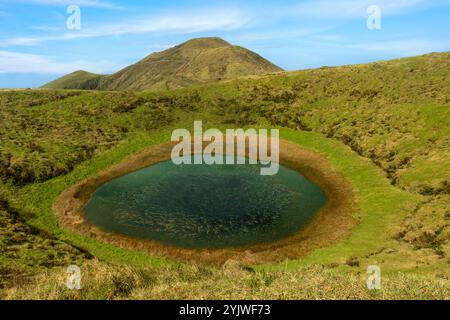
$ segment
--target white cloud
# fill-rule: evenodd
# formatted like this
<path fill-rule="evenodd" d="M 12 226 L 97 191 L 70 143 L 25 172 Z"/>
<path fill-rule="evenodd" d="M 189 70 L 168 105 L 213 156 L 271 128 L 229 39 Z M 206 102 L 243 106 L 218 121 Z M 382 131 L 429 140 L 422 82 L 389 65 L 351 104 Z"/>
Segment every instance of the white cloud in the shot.
<path fill-rule="evenodd" d="M 0 46 L 35 45 L 47 41 L 62 41 L 83 38 L 90 38 L 112 36 L 118 36 L 130 34 L 155 33 L 189 34 L 198 32 L 234 30 L 247 24 L 252 19 L 248 16 L 243 14 L 237 9 L 217 9 L 192 12 L 185 12 L 181 14 L 167 14 L 159 16 L 152 16 L 144 18 L 132 19 L 126 21 L 111 23 L 89 27 L 82 25 L 82 30 L 77 32 L 68 32 L 61 35 L 37 37 L 21 37 L 8 39 L 1 43 Z"/>
<path fill-rule="evenodd" d="M 97 73 L 109 73 L 119 69 L 119 67 L 105 61 L 101 61 L 91 62 L 79 60 L 67 62 L 60 62 L 56 61 L 50 57 L 39 55 L 15 52 L 7 51 L 0 51 L 0 73 L 30 73 L 53 74 L 64 74 L 79 70 L 88 70 Z"/>
<path fill-rule="evenodd" d="M 347 41 L 347 38 L 345 36 L 337 34 L 318 34 L 320 35 L 315 35 L 314 38 L 315 40 L 319 40 L 325 42 L 342 42 Z"/>
<path fill-rule="evenodd" d="M 284 15 L 296 16 L 309 18 L 330 19 L 349 19 L 367 17 L 367 8 L 372 5 L 378 5 L 381 9 L 384 16 L 402 14 L 410 10 L 429 6 L 442 5 L 446 5 L 450 4 L 450 1 L 446 0 L 388 0 L 342 0 L 338 1 L 334 0 L 320 0 L 314 1 L 310 0 L 291 7 L 279 8 L 279 14 Z"/>
<path fill-rule="evenodd" d="M 450 4 L 450 0 L 344 0 L 340 1 L 330 0 L 308 0 L 295 5 L 259 6 L 250 8 L 245 6 L 237 7 L 217 7 L 192 10 L 183 10 L 179 12 L 167 12 L 140 18 L 130 17 L 125 20 L 94 25 L 82 24 L 82 30 L 44 36 L 11 38 L 0 42 L 0 46 L 33 46 L 48 41 L 64 41 L 85 38 L 92 38 L 146 33 L 151 34 L 190 34 L 200 32 L 240 30 L 244 27 L 267 24 L 268 21 L 275 21 L 290 18 L 299 18 L 326 19 L 330 21 L 334 19 L 344 19 L 367 18 L 366 8 L 374 3 L 381 7 L 383 16 L 401 14 L 410 10 L 439 5 Z M 277 31 L 266 33 L 259 32 L 242 34 L 235 37 L 239 40 L 264 40 L 288 38 L 290 33 L 294 37 L 301 37 L 316 33 L 312 28 L 303 28 L 292 31 Z M 62 5 L 76 3 L 87 6 L 117 6 L 113 3 L 96 0 L 17 0 L 26 3 Z M 49 28 L 47 32 L 52 32 Z"/>
<path fill-rule="evenodd" d="M 232 36 L 228 36 L 227 39 L 231 41 L 260 41 L 275 40 L 298 39 L 307 39 L 316 40 L 324 42 L 341 42 L 346 41 L 346 37 L 341 35 L 333 34 L 327 34 L 330 28 L 326 27 L 321 28 L 299 28 L 287 30 L 281 30 L 269 32 L 255 32 L 241 33 L 237 35 Z"/>
<path fill-rule="evenodd" d="M 419 39 L 401 39 L 403 40 L 392 41 L 363 43 L 359 44 L 348 45 L 349 48 L 371 52 L 391 54 L 394 54 L 398 56 L 413 56 L 431 52 L 434 51 L 444 51 L 450 49 L 450 45 L 447 45 L 445 41 L 442 42 L 438 41 L 434 41 Z"/>
<path fill-rule="evenodd" d="M 104 9 L 122 9 L 124 8 L 111 2 L 96 0 L 12 0 L 4 0 L 4 2 L 10 2 L 28 4 L 34 5 L 55 6 L 61 6 L 78 5 L 82 7 L 88 7 Z"/>
<path fill-rule="evenodd" d="M 38 44 L 41 42 L 39 38 L 35 38 L 17 37 L 19 38 L 14 38 L 8 39 L 3 43 L 0 44 L 2 46 L 33 46 Z"/>
<path fill-rule="evenodd" d="M 305 37 L 317 34 L 325 30 L 324 29 L 302 28 L 295 29 L 287 30 L 283 30 L 268 32 L 254 32 L 244 33 L 234 36 L 227 38 L 235 41 L 249 41 L 272 40 L 277 39 L 296 38 Z"/>

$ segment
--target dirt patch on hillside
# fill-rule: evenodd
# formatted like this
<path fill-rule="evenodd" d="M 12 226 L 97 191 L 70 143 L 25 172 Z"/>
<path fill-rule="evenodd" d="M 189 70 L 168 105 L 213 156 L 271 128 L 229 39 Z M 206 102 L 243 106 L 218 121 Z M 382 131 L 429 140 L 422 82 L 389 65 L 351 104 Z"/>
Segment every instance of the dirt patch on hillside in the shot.
<path fill-rule="evenodd" d="M 327 196 L 328 200 L 325 206 L 321 208 L 308 225 L 293 236 L 270 243 L 233 248 L 215 249 L 186 249 L 167 245 L 151 240 L 138 239 L 105 231 L 91 224 L 85 219 L 84 208 L 93 193 L 98 187 L 111 180 L 120 176 L 169 159 L 174 143 L 164 143 L 150 148 L 140 154 L 130 157 L 122 163 L 114 166 L 100 173 L 94 177 L 82 181 L 62 193 L 54 205 L 54 210 L 61 225 L 104 242 L 130 249 L 144 251 L 153 255 L 162 256 L 185 262 L 195 262 L 217 264 L 222 264 L 230 259 L 236 260 L 246 264 L 252 264 L 274 262 L 303 257 L 315 249 L 332 244 L 346 237 L 357 222 L 355 215 L 356 208 L 354 194 L 351 186 L 339 173 L 333 170 L 328 160 L 323 156 L 315 152 L 305 149 L 294 143 L 280 139 L 280 163 L 299 172 L 307 178 L 320 186 Z"/>

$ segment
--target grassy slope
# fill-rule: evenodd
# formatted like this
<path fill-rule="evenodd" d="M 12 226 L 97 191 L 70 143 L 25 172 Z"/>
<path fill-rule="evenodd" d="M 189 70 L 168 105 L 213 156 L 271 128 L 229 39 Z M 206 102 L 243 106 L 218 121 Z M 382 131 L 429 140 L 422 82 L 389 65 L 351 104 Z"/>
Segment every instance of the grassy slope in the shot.
<path fill-rule="evenodd" d="M 356 247 L 350 243 L 350 249 L 339 251 L 341 255 L 329 257 L 335 262 L 339 262 L 341 258 L 345 259 L 349 257 L 346 251 L 350 251 L 357 255 L 368 254 L 387 244 L 379 240 L 386 238 L 386 232 L 377 232 L 377 225 L 381 225 L 379 229 L 385 231 L 389 223 L 389 216 L 399 220 L 403 217 L 397 213 L 398 207 L 404 205 L 399 195 L 414 201 L 414 197 L 407 197 L 408 193 L 403 193 L 390 185 L 380 172 L 369 162 L 361 159 L 344 146 L 331 142 L 319 134 L 294 132 L 289 130 L 283 130 L 281 136 L 305 146 L 310 147 L 326 155 L 332 162 L 336 169 L 343 172 L 355 186 L 363 195 L 368 189 L 372 193 L 383 197 L 383 204 L 376 217 L 373 213 L 369 216 L 379 222 L 375 225 L 368 221 L 373 232 L 372 236 L 366 230 L 362 230 L 364 241 L 361 241 L 361 237 L 355 240 L 360 245 Z M 91 176 L 124 158 L 158 142 L 169 140 L 169 131 L 152 136 L 142 134 L 132 138 L 110 151 L 79 166 L 69 174 L 43 183 L 30 185 L 14 190 L 11 201 L 27 211 L 40 213 L 36 218 L 30 221 L 35 226 L 56 234 L 62 239 L 74 242 L 86 248 L 96 256 L 106 260 L 113 251 L 124 252 L 126 250 L 111 250 L 110 246 L 101 246 L 107 250 L 99 250 L 96 242 L 69 232 L 60 233 L 54 216 L 52 212 L 52 204 L 60 192 L 84 178 Z M 379 198 L 373 199 L 360 198 L 360 206 L 371 208 Z M 397 204 L 390 210 L 386 209 L 392 207 L 392 202 L 385 199 L 390 193 Z M 144 259 L 141 263 L 148 263 L 149 257 L 142 255 Z M 368 211 L 361 212 L 362 217 L 368 216 Z M 124 262 L 118 255 L 118 261 Z M 366 247 L 366 241 L 371 244 Z M 90 246 L 91 241 L 94 245 Z"/>
<path fill-rule="evenodd" d="M 225 297 L 234 285 L 230 279 L 218 280 L 222 272 L 217 269 L 196 271 L 194 278 L 186 282 L 183 275 L 190 267 L 177 267 L 176 263 L 99 243 L 91 239 L 58 228 L 50 206 L 60 192 L 77 181 L 122 160 L 127 156 L 167 139 L 172 127 L 191 127 L 193 119 L 203 119 L 210 126 L 228 127 L 249 125 L 283 126 L 282 137 L 326 155 L 335 167 L 347 177 L 357 191 L 360 223 L 348 239 L 338 244 L 315 251 L 305 259 L 274 265 L 257 267 L 258 272 L 247 281 L 248 274 L 239 278 L 253 291 L 252 283 L 263 291 L 256 290 L 253 297 L 277 297 L 275 288 L 292 298 L 295 290 L 303 289 L 300 282 L 292 288 L 283 287 L 277 282 L 304 271 L 304 275 L 315 274 L 314 281 L 325 282 L 338 278 L 341 272 L 365 271 L 367 264 L 378 264 L 396 289 L 381 294 L 426 296 L 420 287 L 425 280 L 427 289 L 443 293 L 440 283 L 448 278 L 449 198 L 445 183 L 449 178 L 448 158 L 449 120 L 449 54 L 445 53 L 369 65 L 316 70 L 252 79 L 246 79 L 159 94 L 85 93 L 76 92 L 2 93 L 2 113 L 7 125 L 2 132 L 1 159 L 9 159 L 9 163 L 0 162 L 0 176 L 8 178 L 0 187 L 5 191 L 10 202 L 22 212 L 35 214 L 29 222 L 54 234 L 60 239 L 86 248 L 99 259 L 114 266 L 97 265 L 100 278 L 120 264 L 126 263 L 140 270 L 149 264 L 167 287 L 163 270 L 198 289 L 209 284 L 206 278 L 211 277 L 220 282 L 219 297 Z M 16 184 L 22 179 L 13 179 L 28 169 L 27 155 L 33 154 L 31 171 L 36 172 L 54 163 L 67 164 L 71 155 L 83 154 L 78 141 L 93 150 L 65 171 L 31 177 L 35 183 Z M 330 287 L 329 296 L 351 295 L 370 298 L 371 294 L 363 290 L 363 282 L 356 281 L 346 289 L 343 281 L 338 295 Z M 181 285 L 165 294 L 166 298 L 187 294 L 189 287 Z M 146 291 L 141 283 L 125 296 L 140 296 L 134 290 L 155 294 L 154 290 Z M 21 129 L 31 117 L 36 123 L 25 132 Z M 324 264 L 327 269 L 309 270 L 308 264 Z M 56 269 L 51 274 L 60 277 L 63 272 Z M 166 129 L 157 129 L 157 123 L 165 123 Z M 411 275 L 403 279 L 398 270 Z M 268 281 L 273 275 L 276 286 Z M 429 170 L 431 163 L 439 170 Z M 99 284 L 94 281 L 91 285 L 96 288 Z M 103 297 L 109 293 L 96 292 Z"/>
<path fill-rule="evenodd" d="M 27 204 L 25 209 L 42 213 L 31 223 L 57 233 L 57 238 L 79 245 L 88 250 L 99 259 L 114 264 L 109 266 L 98 262 L 87 262 L 83 265 L 94 270 L 86 280 L 89 284 L 85 291 L 76 294 L 68 292 L 57 280 L 64 277 L 64 271 L 54 271 L 37 280 L 40 287 L 46 288 L 32 294 L 13 289 L 10 295 L 18 294 L 22 297 L 48 296 L 56 286 L 58 293 L 54 298 L 67 296 L 71 297 L 100 298 L 127 296 L 143 297 L 158 296 L 162 298 L 187 297 L 204 297 L 226 298 L 238 280 L 242 286 L 233 293 L 235 297 L 258 297 L 275 298 L 284 294 L 286 298 L 299 297 L 294 289 L 299 290 L 306 283 L 312 286 L 318 282 L 337 281 L 326 290 L 305 292 L 303 297 L 329 297 L 332 292 L 338 297 L 380 298 L 384 295 L 392 297 L 445 297 L 445 287 L 439 278 L 446 265 L 434 264 L 432 270 L 426 270 L 427 278 L 397 276 L 396 272 L 417 268 L 415 259 L 420 256 L 434 256 L 429 252 L 413 251 L 406 249 L 394 239 L 395 229 L 407 212 L 408 204 L 419 201 L 418 197 L 392 187 L 379 169 L 369 162 L 361 158 L 343 145 L 338 145 L 318 134 L 310 133 L 299 133 L 283 128 L 282 137 L 311 148 L 327 156 L 335 168 L 343 173 L 359 192 L 358 203 L 361 209 L 358 215 L 361 222 L 348 240 L 340 244 L 319 250 L 305 259 L 272 266 L 258 267 L 256 274 L 250 275 L 234 269 L 197 268 L 193 270 L 187 266 L 180 267 L 175 263 L 143 254 L 99 243 L 66 230 L 58 230 L 50 207 L 58 193 L 75 182 L 113 164 L 145 147 L 166 139 L 168 135 L 163 133 L 152 139 L 147 136 L 139 136 L 83 166 L 79 167 L 69 175 L 41 184 L 23 188 L 13 198 L 14 203 Z M 364 289 L 364 278 L 354 274 L 346 276 L 347 269 L 364 271 L 368 264 L 380 264 L 388 285 L 382 293 L 372 293 Z M 148 288 L 147 277 L 155 281 L 154 277 L 161 277 L 158 290 Z M 213 283 L 220 284 L 220 290 L 214 293 L 207 291 L 201 293 L 201 289 Z M 308 267 L 309 264 L 333 265 L 333 269 Z M 285 280 L 295 278 L 295 287 L 282 285 Z M 347 267 L 348 261 L 356 259 L 361 266 Z M 128 266 L 125 273 L 116 269 L 115 264 Z M 130 292 L 120 292 L 123 285 L 131 285 Z M 161 287 L 174 285 L 171 291 L 163 293 Z M 394 250 L 380 256 L 376 254 L 386 248 Z M 109 284 L 103 287 L 99 278 Z M 142 276 L 142 272 L 150 273 L 151 276 Z M 195 287 L 196 295 L 190 292 Z M 212 276 L 217 282 L 210 282 Z M 355 288 L 345 288 L 348 284 Z"/>

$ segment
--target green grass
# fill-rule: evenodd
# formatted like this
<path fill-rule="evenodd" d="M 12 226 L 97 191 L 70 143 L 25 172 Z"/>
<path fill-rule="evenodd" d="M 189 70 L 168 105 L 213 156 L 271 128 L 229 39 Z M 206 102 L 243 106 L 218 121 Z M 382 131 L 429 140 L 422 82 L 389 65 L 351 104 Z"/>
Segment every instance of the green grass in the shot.
<path fill-rule="evenodd" d="M 408 204 L 418 203 L 420 197 L 395 188 L 390 184 L 383 171 L 376 167 L 371 163 L 355 154 L 347 147 L 334 141 L 309 133 L 300 133 L 289 131 L 283 131 L 281 135 L 301 145 L 310 148 L 326 156 L 337 171 L 342 173 L 352 185 L 357 195 L 357 204 L 359 210 L 357 218 L 359 222 L 348 238 L 336 245 L 321 249 L 315 251 L 306 258 L 299 261 L 292 261 L 288 262 L 289 267 L 319 263 L 323 264 L 342 263 L 351 256 L 356 257 L 362 257 L 378 251 L 383 248 L 397 246 L 394 237 L 397 230 L 391 226 L 398 226 L 408 212 L 406 206 Z"/>
<path fill-rule="evenodd" d="M 382 276 L 382 290 L 368 290 L 365 285 L 366 276 L 318 266 L 302 267 L 292 271 L 262 272 L 251 272 L 229 268 L 221 270 L 192 266 L 176 269 L 164 269 L 148 267 L 136 269 L 125 266 L 115 266 L 93 261 L 83 266 L 82 288 L 78 291 L 68 290 L 65 286 L 66 274 L 64 269 L 60 268 L 46 270 L 32 281 L 33 290 L 27 290 L 27 286 L 20 286 L 0 291 L 0 296 L 9 299 L 188 299 L 194 297 L 198 299 L 444 299 L 448 298 L 449 291 L 444 279 L 432 279 L 415 275 L 396 274 L 392 276 Z"/>
<path fill-rule="evenodd" d="M 43 183 L 39 183 L 28 185 L 22 188 L 12 188 L 12 196 L 10 199 L 11 203 L 34 216 L 29 222 L 31 225 L 44 230 L 56 236 L 60 239 L 84 248 L 100 259 L 104 260 L 138 265 L 155 264 L 166 264 L 165 259 L 155 258 L 143 253 L 133 252 L 115 247 L 111 245 L 101 244 L 91 238 L 82 236 L 65 229 L 60 229 L 53 213 L 52 206 L 54 202 L 61 192 L 77 182 L 92 176 L 101 171 L 131 155 L 139 152 L 150 146 L 166 141 L 170 138 L 169 134 L 164 132 L 158 135 L 138 134 L 130 137 L 125 141 L 120 144 L 114 149 L 106 152 L 100 157 L 96 157 L 82 164 L 69 174 Z"/>
<path fill-rule="evenodd" d="M 101 282 L 91 278 L 90 288 L 96 293 L 85 292 L 76 297 L 117 297 L 109 291 L 117 282 L 112 274 L 127 266 L 137 283 L 126 297 L 141 297 L 146 292 L 158 297 L 202 297 L 201 289 L 212 285 L 207 277 L 212 277 L 218 287 L 217 297 L 231 297 L 236 284 L 219 269 L 190 266 L 140 252 L 122 249 L 58 227 L 51 207 L 60 193 L 77 182 L 100 172 L 151 146 L 168 140 L 173 128 L 192 128 L 193 120 L 203 120 L 205 128 L 270 127 L 281 128 L 281 137 L 322 154 L 329 160 L 333 168 L 344 176 L 353 187 L 357 198 L 357 225 L 347 238 L 333 245 L 316 250 L 303 259 L 268 265 L 254 266 L 256 279 L 248 275 L 237 276 L 245 288 L 236 297 L 283 297 L 295 297 L 294 290 L 307 290 L 307 297 L 314 297 L 313 287 L 303 287 L 299 282 L 294 289 L 280 283 L 301 274 L 314 277 L 310 285 L 337 281 L 340 285 L 338 292 L 327 286 L 329 297 L 353 296 L 364 298 L 397 297 L 441 297 L 448 292 L 449 233 L 450 183 L 449 151 L 450 141 L 450 68 L 449 52 L 365 65 L 328 68 L 243 79 L 191 88 L 153 93 L 70 91 L 6 91 L 0 93 L 0 117 L 4 124 L 0 129 L 0 194 L 23 219 L 0 226 L 3 235 L 0 250 L 0 274 L 45 272 L 51 279 L 48 286 L 39 276 L 36 281 L 46 289 L 40 293 L 49 295 L 54 285 L 62 290 L 56 281 L 63 276 L 64 270 L 58 267 L 48 269 L 38 263 L 55 250 L 49 243 L 49 237 L 65 248 L 72 245 L 87 250 L 98 260 L 82 262 L 88 267 L 94 265 L 99 278 L 105 277 L 111 287 L 101 288 Z M 392 291 L 374 295 L 361 289 L 360 277 L 371 264 L 379 265 Z M 23 223 L 48 232 L 35 240 L 43 245 L 37 251 L 23 240 L 16 256 L 10 254 L 15 247 L 9 243 L 11 228 L 24 228 Z M 152 282 L 138 275 L 148 272 L 159 279 L 155 287 L 147 288 Z M 17 284 L 18 296 L 26 296 L 26 285 Z M 187 283 L 196 288 L 196 293 L 189 294 Z M 354 279 L 345 289 L 345 277 Z M 276 285 L 261 285 L 273 278 Z M 25 264 L 35 256 L 36 264 Z M 57 291 L 60 297 L 66 297 L 67 292 Z M 8 222 L 8 210 L 2 210 Z M 177 285 L 169 284 L 173 277 Z M 437 295 L 430 294 L 436 288 Z"/>
<path fill-rule="evenodd" d="M 394 239 L 395 229 L 403 220 L 408 211 L 408 206 L 419 201 L 422 196 L 411 194 L 392 186 L 382 170 L 356 154 L 349 148 L 341 143 L 325 138 L 321 133 L 299 132 L 281 128 L 281 137 L 325 155 L 330 161 L 333 167 L 344 175 L 356 190 L 359 210 L 357 216 L 360 222 L 348 239 L 337 244 L 315 251 L 306 258 L 273 265 L 255 266 L 256 274 L 250 275 L 238 269 L 232 277 L 225 271 L 213 267 L 197 269 L 164 259 L 159 259 L 140 252 L 117 248 L 57 227 L 51 207 L 59 193 L 73 184 L 123 160 L 127 157 L 157 143 L 168 140 L 169 131 L 153 135 L 139 134 L 122 143 L 116 148 L 79 166 L 70 174 L 44 183 L 31 185 L 14 190 L 13 203 L 27 204 L 24 210 L 41 214 L 32 220 L 32 224 L 54 233 L 58 238 L 89 250 L 100 262 L 87 262 L 81 265 L 88 268 L 84 291 L 76 293 L 65 290 L 61 282 L 64 277 L 64 269 L 57 269 L 36 278 L 38 290 L 25 293 L 20 285 L 16 291 L 9 292 L 10 297 L 53 298 L 142 298 L 146 297 L 165 298 L 187 298 L 191 297 L 218 298 L 316 298 L 359 298 L 366 299 L 389 298 L 444 298 L 448 289 L 443 281 L 429 276 L 442 269 L 442 265 L 437 264 L 432 268 L 425 269 L 426 277 L 414 276 L 404 276 L 411 271 L 404 267 L 397 250 L 391 257 L 364 258 L 385 248 L 397 249 L 400 244 Z M 382 269 L 385 286 L 381 292 L 371 292 L 364 288 L 365 278 L 354 274 L 355 269 L 364 272 L 368 264 L 378 264 Z M 359 267 L 348 267 L 345 262 L 351 257 L 360 261 Z M 332 268 L 317 268 L 310 265 L 336 265 Z M 214 285 L 218 289 L 213 293 L 205 288 Z M 296 292 L 294 288 L 303 288 L 303 293 Z M 421 274 L 415 270 L 414 274 Z"/>
<path fill-rule="evenodd" d="M 348 239 L 337 245 L 318 250 L 306 258 L 299 261 L 289 261 L 289 267 L 314 263 L 327 264 L 344 262 L 351 256 L 361 257 L 377 251 L 383 248 L 395 246 L 396 241 L 394 237 L 397 230 L 391 227 L 400 225 L 407 212 L 406 204 L 419 203 L 420 197 L 400 190 L 391 185 L 383 172 L 369 161 L 360 157 L 343 144 L 326 138 L 322 134 L 307 132 L 297 132 L 287 129 L 282 129 L 281 137 L 318 152 L 327 157 L 331 162 L 334 168 L 345 176 L 353 186 L 358 196 L 358 206 L 360 210 L 357 217 L 360 222 Z M 140 134 L 131 137 L 112 150 L 92 159 L 79 166 L 69 174 L 43 183 L 28 185 L 24 187 L 13 189 L 11 201 L 14 205 L 27 212 L 33 213 L 36 217 L 29 221 L 33 225 L 54 234 L 60 239 L 64 240 L 86 249 L 98 258 L 106 261 L 139 265 L 165 263 L 166 259 L 158 259 L 142 253 L 117 248 L 111 245 L 101 244 L 94 240 L 67 230 L 60 230 L 57 225 L 55 217 L 52 211 L 52 206 L 57 197 L 61 192 L 82 179 L 88 178 L 138 152 L 158 143 L 169 140 L 170 131 L 152 135 Z"/>

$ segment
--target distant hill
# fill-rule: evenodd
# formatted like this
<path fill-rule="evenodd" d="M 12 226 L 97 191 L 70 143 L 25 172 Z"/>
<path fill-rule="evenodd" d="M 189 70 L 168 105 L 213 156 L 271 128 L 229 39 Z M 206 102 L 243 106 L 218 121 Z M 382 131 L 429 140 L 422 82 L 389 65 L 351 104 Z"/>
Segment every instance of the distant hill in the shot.
<path fill-rule="evenodd" d="M 106 76 L 91 73 L 84 71 L 76 71 L 53 81 L 45 85 L 44 84 L 44 88 L 55 89 L 95 89 L 98 87 L 100 79 Z"/>
<path fill-rule="evenodd" d="M 87 89 L 110 90 L 149 90 L 172 89 L 236 78 L 242 76 L 259 75 L 282 71 L 283 70 L 257 54 L 244 48 L 232 45 L 220 38 L 200 38 L 190 40 L 167 50 L 151 54 L 142 60 L 111 75 L 106 76 L 98 75 L 82 71 L 75 72 L 58 79 L 43 86 L 44 88 L 61 89 Z"/>

